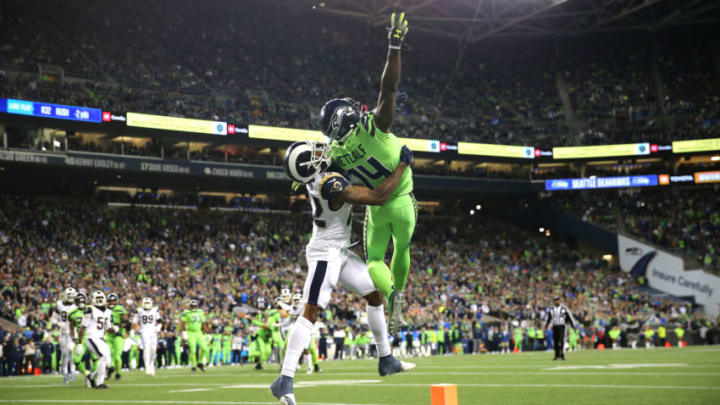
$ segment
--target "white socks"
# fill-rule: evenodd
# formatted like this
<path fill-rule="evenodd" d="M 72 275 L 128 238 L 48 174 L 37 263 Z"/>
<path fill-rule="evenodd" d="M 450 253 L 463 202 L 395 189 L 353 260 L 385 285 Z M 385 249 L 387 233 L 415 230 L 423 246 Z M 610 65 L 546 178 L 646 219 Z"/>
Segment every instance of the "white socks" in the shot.
<path fill-rule="evenodd" d="M 295 373 L 299 360 L 301 354 L 308 345 L 310 341 L 313 324 L 309 320 L 302 316 L 296 321 L 289 336 L 286 352 L 282 368 L 281 375 L 294 378 Z"/>
<path fill-rule="evenodd" d="M 366 307 L 368 325 L 374 336 L 377 348 L 378 357 L 384 357 L 391 354 L 391 350 L 388 338 L 387 326 L 384 311 L 384 306 L 382 305 L 376 307 L 368 305 Z"/>

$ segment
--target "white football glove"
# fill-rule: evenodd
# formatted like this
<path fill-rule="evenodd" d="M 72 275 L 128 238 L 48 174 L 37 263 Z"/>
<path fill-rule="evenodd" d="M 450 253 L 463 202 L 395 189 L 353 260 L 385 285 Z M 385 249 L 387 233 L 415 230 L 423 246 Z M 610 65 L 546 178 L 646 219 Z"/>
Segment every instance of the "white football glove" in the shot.
<path fill-rule="evenodd" d="M 111 329 L 116 335 L 119 331 L 119 326 L 117 325 L 113 325 L 111 328 Z"/>
<path fill-rule="evenodd" d="M 75 347 L 75 352 L 77 356 L 81 356 L 84 352 L 84 348 L 82 344 L 77 344 Z"/>
<path fill-rule="evenodd" d="M 71 340 L 69 341 L 68 342 L 68 350 L 71 351 L 75 348 L 75 342 Z"/>
<path fill-rule="evenodd" d="M 182 334 L 181 335 L 183 340 L 188 340 L 188 335 L 187 331 L 182 331 Z"/>

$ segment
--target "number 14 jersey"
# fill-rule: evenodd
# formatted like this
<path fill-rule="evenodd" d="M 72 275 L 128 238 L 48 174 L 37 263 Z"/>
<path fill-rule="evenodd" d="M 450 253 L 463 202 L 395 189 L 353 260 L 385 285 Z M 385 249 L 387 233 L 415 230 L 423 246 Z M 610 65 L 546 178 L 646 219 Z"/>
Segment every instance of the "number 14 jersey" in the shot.
<path fill-rule="evenodd" d="M 389 177 L 399 164 L 400 153 L 402 145 L 399 139 L 392 133 L 386 133 L 377 128 L 374 121 L 374 114 L 370 112 L 362 115 L 360 122 L 355 130 L 341 146 L 336 140 L 331 143 L 332 149 L 332 161 L 348 175 L 355 177 L 366 186 L 373 189 L 377 188 L 385 178 Z M 412 171 L 409 167 L 404 173 L 399 184 L 391 196 L 392 198 L 411 193 L 413 189 Z"/>

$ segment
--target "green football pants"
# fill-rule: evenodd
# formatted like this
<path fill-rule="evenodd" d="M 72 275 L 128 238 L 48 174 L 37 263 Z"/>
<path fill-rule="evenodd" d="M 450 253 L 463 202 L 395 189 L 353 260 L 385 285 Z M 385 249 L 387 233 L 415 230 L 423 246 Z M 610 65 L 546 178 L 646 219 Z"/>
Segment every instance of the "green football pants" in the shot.
<path fill-rule="evenodd" d="M 105 339 L 110 349 L 111 355 L 111 361 L 110 366 L 115 368 L 115 373 L 120 373 L 122 366 L 122 356 L 125 338 L 121 335 L 107 334 Z"/>
<path fill-rule="evenodd" d="M 417 217 L 417 203 L 412 193 L 393 198 L 382 206 L 367 206 L 364 227 L 364 240 L 366 257 L 371 277 L 377 288 L 388 298 L 392 291 L 392 286 L 402 291 L 405 287 L 410 267 L 410 242 L 415 228 Z M 392 280 L 390 282 L 384 259 L 391 236 L 393 241 L 394 251 L 391 263 Z"/>
<path fill-rule="evenodd" d="M 196 367 L 199 358 L 201 362 L 203 358 L 208 355 L 208 347 L 207 342 L 203 333 L 201 332 L 187 332 L 188 338 L 187 342 L 189 350 L 189 362 L 192 367 Z M 199 348 L 200 353 L 197 352 Z"/>

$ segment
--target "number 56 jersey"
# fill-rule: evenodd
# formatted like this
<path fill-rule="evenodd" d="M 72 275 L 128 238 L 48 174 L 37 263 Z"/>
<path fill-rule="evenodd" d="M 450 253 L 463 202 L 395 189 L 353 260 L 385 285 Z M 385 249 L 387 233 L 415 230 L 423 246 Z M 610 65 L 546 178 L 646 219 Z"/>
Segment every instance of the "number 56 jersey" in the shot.
<path fill-rule="evenodd" d="M 321 255 L 330 248 L 344 248 L 350 245 L 352 205 L 343 203 L 339 209 L 332 210 L 329 203 L 334 198 L 338 196 L 349 183 L 347 179 L 338 173 L 332 172 L 326 172 L 315 177 L 311 182 L 306 185 L 313 209 L 313 231 L 311 239 L 306 249 L 309 256 L 316 256 Z"/>
<path fill-rule="evenodd" d="M 102 339 L 104 336 L 106 331 L 111 325 L 111 312 L 106 308 L 102 310 L 94 306 L 91 306 L 86 309 L 84 317 L 81 325 L 86 328 L 86 336 L 89 338 L 93 338 Z"/>

